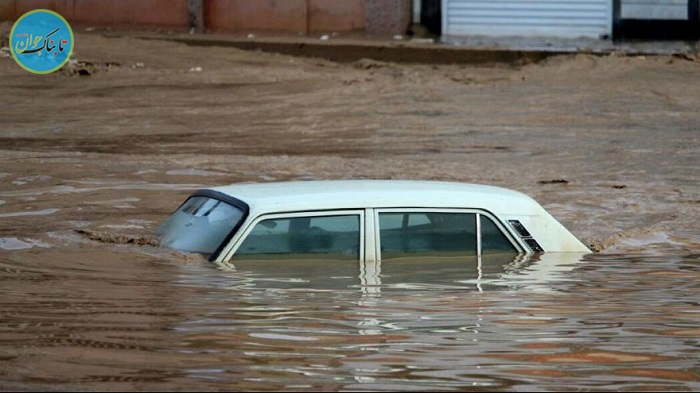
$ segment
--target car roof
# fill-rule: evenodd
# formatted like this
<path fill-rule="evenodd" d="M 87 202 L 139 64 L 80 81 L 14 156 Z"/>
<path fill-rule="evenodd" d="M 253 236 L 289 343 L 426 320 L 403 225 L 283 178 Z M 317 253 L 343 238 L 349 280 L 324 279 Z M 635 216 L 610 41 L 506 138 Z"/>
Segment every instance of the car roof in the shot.
<path fill-rule="evenodd" d="M 542 210 L 539 204 L 526 195 L 516 191 L 498 187 L 465 183 L 433 181 L 383 180 L 333 180 L 329 181 L 301 181 L 258 183 L 243 183 L 211 188 L 210 190 L 219 192 L 245 202 L 255 214 L 309 210 L 359 209 L 368 208 L 473 208 L 487 210 L 495 214 L 507 214 L 526 215 L 539 214 Z"/>
<path fill-rule="evenodd" d="M 535 200 L 520 192 L 498 187 L 465 183 L 433 181 L 385 180 L 335 180 L 333 181 L 303 181 L 237 184 L 213 188 L 206 190 L 224 194 L 247 204 L 251 220 L 265 214 L 310 211 L 376 208 L 424 208 L 447 209 L 451 208 L 476 209 L 488 211 L 504 222 L 512 219 L 518 224 L 522 223 L 542 247 L 547 251 L 580 252 L 590 252 L 586 246 L 577 239 L 541 206 Z M 520 234 L 523 239 L 531 234 Z"/>

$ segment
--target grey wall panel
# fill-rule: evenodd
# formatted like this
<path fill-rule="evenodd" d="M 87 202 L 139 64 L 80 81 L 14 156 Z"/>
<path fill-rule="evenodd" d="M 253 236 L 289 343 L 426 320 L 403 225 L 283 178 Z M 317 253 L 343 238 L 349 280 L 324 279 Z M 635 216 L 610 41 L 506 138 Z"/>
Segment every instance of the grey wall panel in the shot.
<path fill-rule="evenodd" d="M 612 34 L 612 0 L 443 0 L 443 34 L 450 36 L 484 35 L 488 36 L 561 37 L 567 38 L 580 37 L 598 38 Z"/>
<path fill-rule="evenodd" d="M 621 17 L 627 19 L 641 19 L 664 20 L 688 20 L 688 0 L 621 0 Z"/>

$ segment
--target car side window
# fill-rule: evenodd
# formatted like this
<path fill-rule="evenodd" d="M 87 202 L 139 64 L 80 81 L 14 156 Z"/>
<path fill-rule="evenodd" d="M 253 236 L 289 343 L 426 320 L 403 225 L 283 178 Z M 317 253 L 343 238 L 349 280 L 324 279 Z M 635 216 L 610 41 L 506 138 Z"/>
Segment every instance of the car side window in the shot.
<path fill-rule="evenodd" d="M 510 241 L 491 219 L 484 215 L 480 215 L 482 253 L 506 253 L 510 252 L 514 253 L 518 252 Z"/>
<path fill-rule="evenodd" d="M 247 259 L 268 259 L 298 257 L 321 257 L 333 259 L 351 259 L 358 260 L 360 255 L 360 215 L 338 215 L 331 216 L 297 217 L 268 219 L 258 222 L 235 253 L 234 260 Z"/>
<path fill-rule="evenodd" d="M 388 259 L 412 256 L 447 256 L 476 255 L 477 250 L 476 233 L 476 213 L 411 212 L 387 212 L 378 214 L 379 221 L 381 254 L 381 259 Z"/>

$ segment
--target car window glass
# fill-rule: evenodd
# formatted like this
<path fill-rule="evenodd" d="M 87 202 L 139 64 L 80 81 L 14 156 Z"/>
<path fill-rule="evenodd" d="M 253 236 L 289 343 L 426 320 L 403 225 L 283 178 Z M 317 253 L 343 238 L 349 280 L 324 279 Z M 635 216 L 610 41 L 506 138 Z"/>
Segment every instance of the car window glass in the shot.
<path fill-rule="evenodd" d="M 482 253 L 517 252 L 514 246 L 492 220 L 484 215 L 480 215 L 482 247 Z"/>
<path fill-rule="evenodd" d="M 220 200 L 203 196 L 193 196 L 186 201 L 156 232 L 160 242 L 161 246 L 189 252 L 195 252 L 210 255 L 217 249 L 243 217 L 243 212 L 238 208 Z"/>
<path fill-rule="evenodd" d="M 387 259 L 411 256 L 443 256 L 476 255 L 476 213 L 448 213 L 426 212 L 395 213 L 379 213 L 381 259 Z"/>
<path fill-rule="evenodd" d="M 360 215 L 342 215 L 337 216 L 297 217 L 262 220 L 252 229 L 234 255 L 234 260 L 243 258 L 266 259 L 298 257 L 321 257 L 335 259 L 359 259 L 360 251 Z"/>

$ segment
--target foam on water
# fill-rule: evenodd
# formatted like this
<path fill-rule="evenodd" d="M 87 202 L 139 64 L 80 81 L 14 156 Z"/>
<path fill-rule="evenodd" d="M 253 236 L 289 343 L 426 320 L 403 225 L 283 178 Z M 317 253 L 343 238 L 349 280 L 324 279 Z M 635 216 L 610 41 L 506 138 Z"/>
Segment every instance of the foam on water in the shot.
<path fill-rule="evenodd" d="M 0 213 L 0 218 L 18 217 L 23 216 L 31 216 L 46 215 L 50 215 L 55 213 L 60 210 L 56 208 L 51 208 L 35 211 L 28 211 L 16 212 L 4 213 Z"/>
<path fill-rule="evenodd" d="M 190 169 L 182 169 L 180 170 L 170 170 L 165 173 L 168 175 L 174 175 L 197 176 L 222 176 L 227 174 L 223 172 L 208 171 L 206 170 Z"/>
<path fill-rule="evenodd" d="M 20 250 L 34 248 L 34 247 L 49 248 L 52 246 L 48 244 L 39 240 L 26 238 L 22 239 L 15 237 L 2 237 L 0 240 L 0 249 L 9 250 Z"/>

